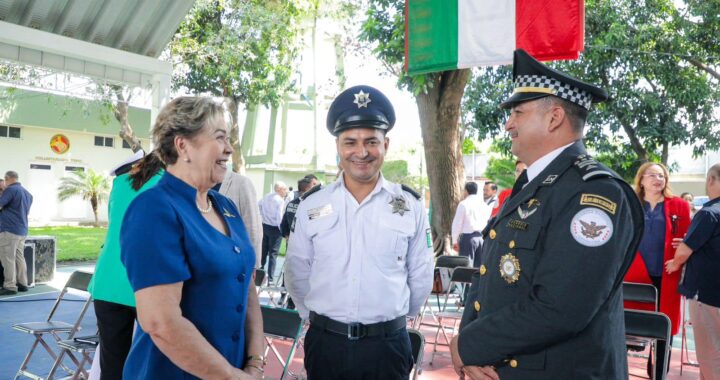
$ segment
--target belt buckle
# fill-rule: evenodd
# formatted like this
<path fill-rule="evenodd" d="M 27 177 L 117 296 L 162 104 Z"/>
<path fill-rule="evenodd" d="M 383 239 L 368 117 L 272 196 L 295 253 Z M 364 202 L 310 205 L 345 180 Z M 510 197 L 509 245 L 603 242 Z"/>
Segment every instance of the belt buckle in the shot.
<path fill-rule="evenodd" d="M 361 337 L 362 329 L 362 325 L 359 323 L 349 323 L 348 325 L 347 334 L 347 338 L 352 341 L 359 340 L 362 336 Z"/>

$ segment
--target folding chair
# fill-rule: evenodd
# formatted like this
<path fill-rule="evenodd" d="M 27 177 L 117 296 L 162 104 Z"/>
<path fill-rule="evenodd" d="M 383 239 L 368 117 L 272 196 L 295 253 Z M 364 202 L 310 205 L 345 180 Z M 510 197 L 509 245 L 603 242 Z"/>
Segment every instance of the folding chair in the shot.
<path fill-rule="evenodd" d="M 411 373 L 411 379 L 415 380 L 422 370 L 422 363 L 424 351 L 425 339 L 423 335 L 420 331 L 413 329 L 407 329 L 410 338 L 411 348 L 412 353 L 414 362 L 414 367 Z"/>
<path fill-rule="evenodd" d="M 651 284 L 627 282 L 622 282 L 623 300 L 645 304 L 652 305 L 654 311 L 658 312 L 658 298 L 657 289 Z M 628 350 L 636 352 L 641 352 L 645 350 L 649 341 L 640 339 L 627 338 L 626 343 Z M 643 355 L 638 354 L 632 356 L 639 357 L 646 357 Z"/>
<path fill-rule="evenodd" d="M 281 285 L 284 283 L 284 277 L 285 261 L 283 264 L 274 284 L 275 285 L 270 285 L 270 282 L 265 285 L 260 285 L 260 288 L 258 292 L 258 297 L 263 293 L 267 294 L 269 303 L 270 307 L 271 306 L 282 308 L 286 308 L 288 302 L 287 291 L 286 287 Z"/>
<path fill-rule="evenodd" d="M 59 341 L 58 344 L 62 351 L 55 362 L 48 376 L 48 380 L 52 380 L 57 370 L 61 366 L 62 358 L 65 354 L 73 361 L 77 368 L 71 378 L 72 380 L 83 379 L 89 379 L 89 372 L 84 368 L 86 364 L 92 364 L 93 359 L 93 355 L 99 343 L 99 337 L 97 334 L 92 336 L 76 337 L 72 339 Z M 78 361 L 74 353 L 79 354 L 82 359 Z"/>
<path fill-rule="evenodd" d="M 438 307 L 440 310 L 440 295 L 445 293 L 448 289 L 434 289 L 426 300 L 419 314 L 418 318 L 415 318 L 415 323 L 414 328 L 418 328 L 423 325 L 437 326 L 437 319 L 429 300 L 432 295 L 435 295 Z M 442 255 L 437 258 L 434 271 L 435 275 L 439 275 L 443 271 L 447 271 L 450 275 L 451 278 L 453 270 L 458 267 L 470 267 L 470 260 L 468 257 L 464 256 Z M 427 311 L 429 311 L 434 323 L 430 324 L 424 323 L 423 320 Z"/>
<path fill-rule="evenodd" d="M 296 310 L 291 310 L 279 308 L 275 308 L 263 305 L 261 309 L 263 320 L 264 333 L 267 344 L 265 352 L 265 357 L 270 350 L 283 367 L 283 370 L 279 380 L 283 380 L 286 375 L 294 376 L 289 369 L 291 363 L 303 331 L 304 321 Z M 288 355 L 284 358 L 277 348 L 273 343 L 274 339 L 292 340 Z"/>
<path fill-rule="evenodd" d="M 642 339 L 654 342 L 654 350 L 655 364 L 652 371 L 652 379 L 657 380 L 665 380 L 666 376 L 666 364 L 669 360 L 670 346 L 668 343 L 671 336 L 671 323 L 668 317 L 664 314 L 657 312 L 653 312 L 625 309 L 624 313 L 626 336 L 637 339 Z"/>
<path fill-rule="evenodd" d="M 687 342 L 687 333 L 688 327 L 692 329 L 692 324 L 688 317 L 688 312 L 686 304 L 686 298 L 682 296 L 681 301 L 681 308 L 683 319 L 682 326 L 681 349 L 680 372 L 681 377 L 683 373 L 683 367 L 687 365 L 694 367 L 699 367 L 699 363 L 690 359 L 689 354 L 689 350 Z"/>
<path fill-rule="evenodd" d="M 257 288 L 261 287 L 266 275 L 266 274 L 265 270 L 256 267 L 255 272 L 255 279 L 254 283 L 256 287 Z"/>
<path fill-rule="evenodd" d="M 87 293 L 87 288 L 91 278 L 92 274 L 80 271 L 76 271 L 71 274 L 69 279 L 61 291 L 45 321 L 41 322 L 30 322 L 15 324 L 11 327 L 18 331 L 24 332 L 35 336 L 35 340 L 30 350 L 26 356 L 16 374 L 14 379 L 18 379 L 21 376 L 32 378 L 41 378 L 37 375 L 32 373 L 27 370 L 28 364 L 38 345 L 42 345 L 51 357 L 57 362 L 62 356 L 58 355 L 44 339 L 48 335 L 52 336 L 56 343 L 65 339 L 72 339 L 79 330 L 84 316 L 92 302 L 92 297 L 88 294 L 87 299 L 83 304 L 80 312 L 76 320 L 72 323 L 70 323 L 53 319 L 58 308 L 70 290 L 81 291 Z M 70 373 L 76 372 L 61 363 L 59 365 L 66 371 Z"/>
<path fill-rule="evenodd" d="M 449 346 L 451 338 L 457 330 L 459 323 L 462 318 L 464 307 L 458 303 L 456 310 L 452 311 L 448 310 L 447 303 L 450 295 L 453 291 L 454 286 L 462 295 L 465 288 L 471 284 L 472 280 L 472 275 L 479 270 L 476 268 L 458 267 L 453 270 L 448 289 L 447 290 L 444 303 L 441 309 L 436 315 L 438 323 L 433 343 L 433 350 L 431 356 L 430 364 L 432 365 L 435 355 L 439 354 L 437 350 L 437 345 Z M 446 343 L 438 342 L 441 333 Z M 445 320 L 450 320 L 453 324 L 449 326 L 445 324 Z M 447 327 L 450 331 L 450 335 L 448 335 Z"/>

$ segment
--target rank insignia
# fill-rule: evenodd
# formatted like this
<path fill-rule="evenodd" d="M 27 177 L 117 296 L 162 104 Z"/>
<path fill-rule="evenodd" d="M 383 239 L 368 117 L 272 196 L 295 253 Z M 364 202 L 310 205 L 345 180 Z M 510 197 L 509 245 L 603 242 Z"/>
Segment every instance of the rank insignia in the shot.
<path fill-rule="evenodd" d="M 392 212 L 394 213 L 398 213 L 402 216 L 404 215 L 405 211 L 409 211 L 411 210 L 407 207 L 406 202 L 404 198 L 400 196 L 396 196 L 392 198 L 392 199 L 389 203 L 389 204 L 392 208 Z"/>
<path fill-rule="evenodd" d="M 361 90 L 358 94 L 354 94 L 355 99 L 353 103 L 357 104 L 358 108 L 367 108 L 369 102 L 370 103 L 371 102 L 370 95 L 369 93 L 365 93 Z"/>
<path fill-rule="evenodd" d="M 552 174 L 554 175 L 549 175 L 542 183 L 542 184 L 549 185 L 553 184 L 558 177 L 558 175 L 556 175 Z"/>
<path fill-rule="evenodd" d="M 518 260 L 511 252 L 501 257 L 500 262 L 500 270 L 502 278 L 509 284 L 511 284 L 515 282 L 519 279 L 521 268 Z"/>
<path fill-rule="evenodd" d="M 227 209 L 223 208 L 223 214 L 225 217 L 232 218 L 236 217 L 236 216 L 229 212 Z"/>
<path fill-rule="evenodd" d="M 536 199 L 534 198 L 529 200 L 526 204 L 518 206 L 517 211 L 522 220 L 527 218 L 536 212 L 541 203 Z"/>

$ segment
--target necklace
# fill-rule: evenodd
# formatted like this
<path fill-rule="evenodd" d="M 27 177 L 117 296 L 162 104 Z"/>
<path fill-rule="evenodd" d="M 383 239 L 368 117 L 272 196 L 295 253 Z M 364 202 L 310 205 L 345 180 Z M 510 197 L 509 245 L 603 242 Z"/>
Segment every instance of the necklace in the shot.
<path fill-rule="evenodd" d="M 196 200 L 196 206 L 197 208 L 200 212 L 205 214 L 210 212 L 213 208 L 212 202 L 208 198 L 208 207 L 205 209 L 201 208 L 197 202 Z"/>

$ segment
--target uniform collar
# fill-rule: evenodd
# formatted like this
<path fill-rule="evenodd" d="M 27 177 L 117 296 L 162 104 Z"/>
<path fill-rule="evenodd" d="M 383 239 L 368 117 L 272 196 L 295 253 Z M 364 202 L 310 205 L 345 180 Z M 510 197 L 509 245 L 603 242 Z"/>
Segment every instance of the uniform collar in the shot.
<path fill-rule="evenodd" d="M 532 181 L 536 177 L 556 158 L 561 154 L 563 150 L 564 150 L 576 142 L 572 142 L 572 143 L 565 145 L 554 150 L 548 153 L 537 160 L 531 165 L 527 168 L 527 172 L 528 182 Z"/>
<path fill-rule="evenodd" d="M 395 194 L 392 188 L 392 183 L 384 179 L 382 172 L 379 175 L 379 179 L 374 188 L 369 195 L 370 197 L 377 193 L 383 189 L 387 191 L 392 194 Z M 345 184 L 344 179 L 344 171 L 342 171 L 339 176 L 337 181 L 331 185 L 337 187 L 341 187 L 349 192 Z"/>

